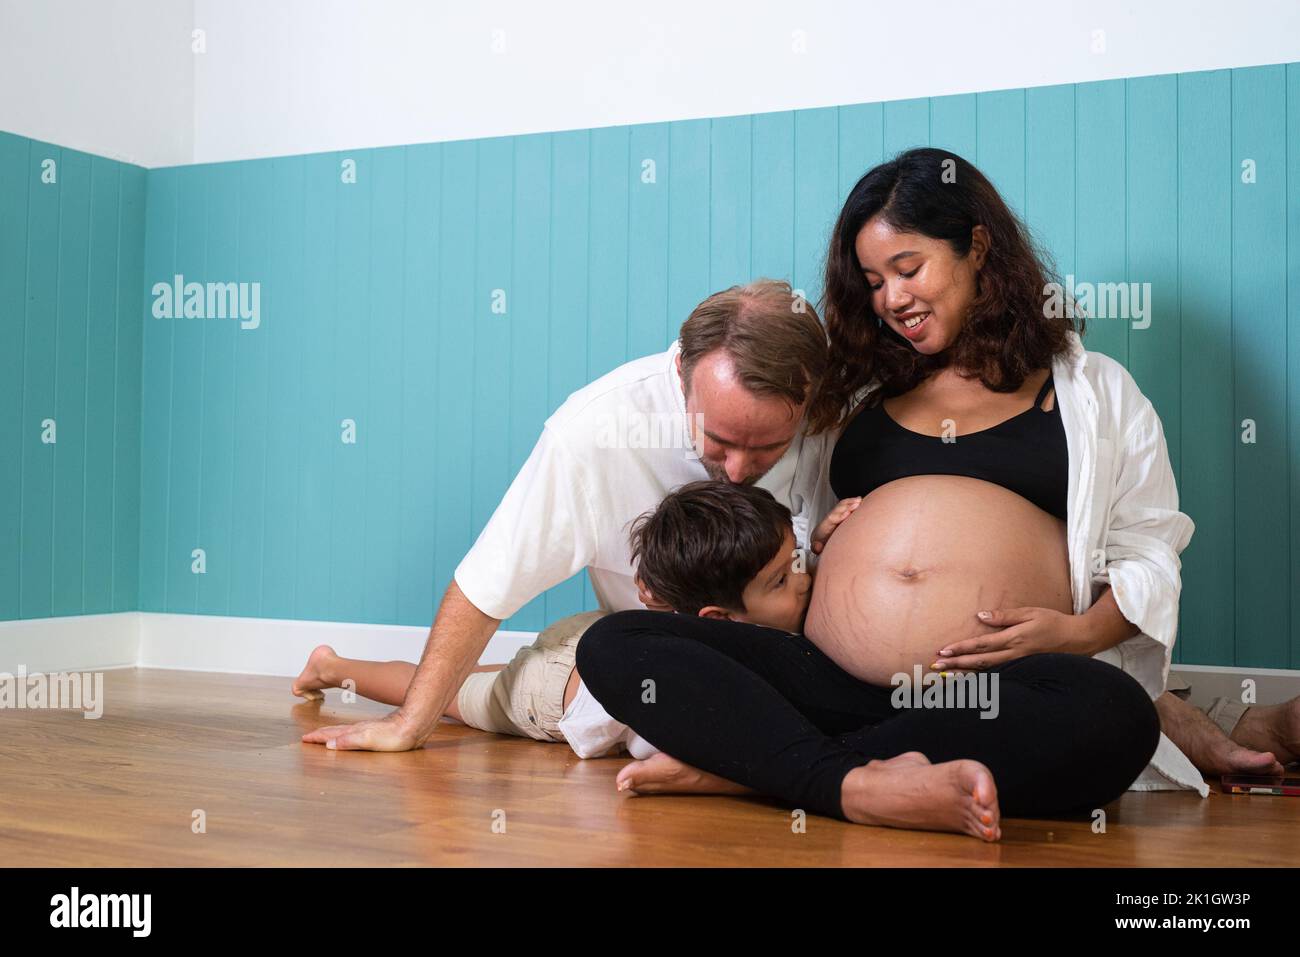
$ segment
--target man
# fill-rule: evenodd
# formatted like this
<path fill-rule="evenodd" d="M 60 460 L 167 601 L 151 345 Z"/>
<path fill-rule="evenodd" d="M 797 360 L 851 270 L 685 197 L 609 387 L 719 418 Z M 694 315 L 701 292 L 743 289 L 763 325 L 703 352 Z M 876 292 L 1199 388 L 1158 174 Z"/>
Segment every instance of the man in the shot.
<path fill-rule="evenodd" d="M 302 739 L 337 749 L 402 750 L 420 747 L 445 713 L 461 716 L 474 726 L 557 741 L 559 714 L 574 696 L 574 688 L 543 689 L 540 668 L 527 668 L 536 686 L 511 690 L 514 700 L 491 701 L 492 672 L 475 676 L 484 692 L 477 704 L 458 693 L 498 625 L 534 597 L 585 568 L 604 610 L 639 608 L 649 599 L 633 580 L 627 525 L 678 486 L 704 478 L 761 484 L 792 510 L 799 547 L 807 548 L 810 531 L 835 502 L 825 477 L 835 435 L 805 435 L 804 420 L 827 362 L 825 334 L 814 310 L 784 282 L 762 280 L 714 294 L 698 306 L 682 326 L 680 339 L 664 353 L 631 361 L 573 394 L 546 422 L 541 438 L 445 592 L 422 657 L 398 710 L 382 719 L 316 729 Z M 1216 707 L 1209 717 L 1168 691 L 1156 701 L 1164 733 L 1205 773 L 1270 773 L 1300 756 L 1300 699 L 1267 708 Z M 531 650 L 535 663 L 566 649 L 563 663 L 571 667 L 574 634 L 546 636 Z M 615 730 L 589 746 L 617 741 Z"/>
<path fill-rule="evenodd" d="M 546 422 L 543 434 L 445 592 L 424 653 L 399 710 L 381 720 L 319 729 L 303 739 L 340 749 L 399 750 L 419 747 L 447 712 L 477 727 L 547 740 L 567 740 L 581 756 L 593 755 L 612 743 L 632 743 L 622 728 L 603 727 L 598 703 L 588 695 L 581 697 L 582 725 L 564 737 L 559 718 L 575 692 L 553 676 L 571 671 L 576 628 L 590 623 L 591 614 L 558 622 L 518 657 L 509 684 L 493 672 L 479 673 L 458 693 L 497 626 L 533 598 L 585 568 L 602 609 L 638 609 L 651 597 L 638 591 L 628 539 L 629 524 L 682 484 L 708 478 L 762 486 L 792 511 L 798 546 L 808 548 L 808 535 L 834 502 L 826 477 L 832 435 L 805 435 L 805 417 L 828 360 L 825 332 L 813 308 L 782 282 L 762 280 L 711 295 L 685 320 L 678 340 L 666 352 L 627 363 L 570 396 Z"/>

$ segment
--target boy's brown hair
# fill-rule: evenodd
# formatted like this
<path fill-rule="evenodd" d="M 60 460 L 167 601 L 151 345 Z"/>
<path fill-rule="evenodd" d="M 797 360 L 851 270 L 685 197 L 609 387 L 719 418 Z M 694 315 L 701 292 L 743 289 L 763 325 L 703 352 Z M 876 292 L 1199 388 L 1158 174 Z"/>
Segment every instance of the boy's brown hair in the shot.
<path fill-rule="evenodd" d="M 792 524 L 791 512 L 766 490 L 753 485 L 737 485 L 721 481 L 706 480 L 689 483 L 672 492 L 657 507 L 636 519 L 630 533 L 632 556 L 639 580 L 661 601 L 680 613 L 695 615 L 709 604 L 744 612 L 743 591 L 779 551 Z"/>

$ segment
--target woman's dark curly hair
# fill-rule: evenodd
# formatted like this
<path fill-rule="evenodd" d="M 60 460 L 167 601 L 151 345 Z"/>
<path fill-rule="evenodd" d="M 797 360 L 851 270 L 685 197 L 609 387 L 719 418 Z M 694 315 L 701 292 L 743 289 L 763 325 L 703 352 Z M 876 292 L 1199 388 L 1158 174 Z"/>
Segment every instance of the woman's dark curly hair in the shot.
<path fill-rule="evenodd" d="M 867 172 L 851 190 L 835 225 L 828 250 L 821 307 L 830 344 L 831 360 L 819 398 L 811 407 L 810 432 L 833 427 L 848 419 L 856 393 L 878 379 L 870 399 L 904 394 L 944 366 L 953 365 L 995 392 L 1014 392 L 1034 370 L 1048 367 L 1053 357 L 1069 349 L 1068 333 L 1075 328 L 1081 335 L 1085 324 L 1077 307 L 1048 311 L 1049 282 L 1060 282 L 1049 256 L 1039 247 L 990 182 L 977 168 L 956 154 L 935 147 L 909 150 Z M 946 241 L 960 258 L 970 251 L 974 226 L 984 225 L 990 240 L 984 264 L 976 275 L 976 294 L 961 331 L 949 348 L 935 355 L 919 354 L 906 339 L 878 320 L 871 304 L 871 292 L 854 248 L 857 236 L 868 221 L 877 215 L 897 231 L 911 232 Z"/>

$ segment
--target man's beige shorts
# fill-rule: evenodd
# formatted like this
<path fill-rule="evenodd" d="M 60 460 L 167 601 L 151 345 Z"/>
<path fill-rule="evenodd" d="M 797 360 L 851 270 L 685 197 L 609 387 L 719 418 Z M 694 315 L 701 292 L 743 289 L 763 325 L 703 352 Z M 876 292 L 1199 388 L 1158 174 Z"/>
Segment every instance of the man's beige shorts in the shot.
<path fill-rule="evenodd" d="M 577 614 L 557 621 L 542 631 L 532 645 L 520 649 L 509 664 L 502 671 L 474 673 L 468 676 L 458 695 L 457 703 L 465 724 L 481 730 L 554 742 L 565 741 L 558 724 L 564 713 L 564 692 L 575 666 L 576 647 L 581 636 L 592 623 L 608 612 L 598 610 Z"/>

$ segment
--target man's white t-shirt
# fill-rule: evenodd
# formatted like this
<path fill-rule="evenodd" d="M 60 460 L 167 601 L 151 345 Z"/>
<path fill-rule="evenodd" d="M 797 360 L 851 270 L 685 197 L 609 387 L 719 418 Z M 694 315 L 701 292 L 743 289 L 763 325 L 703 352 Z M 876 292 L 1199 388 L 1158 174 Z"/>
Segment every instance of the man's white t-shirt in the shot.
<path fill-rule="evenodd" d="M 710 477 L 691 446 L 685 403 L 675 363 L 681 347 L 676 341 L 666 352 L 630 361 L 572 394 L 545 422 L 541 437 L 476 541 L 454 572 L 455 582 L 472 604 L 491 617 L 505 620 L 539 594 L 586 568 L 600 607 L 612 611 L 644 607 L 638 599 L 628 537 L 632 522 L 681 485 Z M 809 533 L 835 503 L 827 478 L 833 433 L 807 437 L 800 432 L 782 458 L 757 483 L 791 510 L 797 544 L 807 548 Z M 582 686 L 560 726 L 577 754 L 588 758 L 631 741 L 632 733 L 609 717 Z"/>

